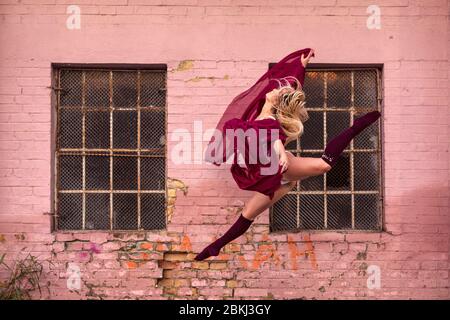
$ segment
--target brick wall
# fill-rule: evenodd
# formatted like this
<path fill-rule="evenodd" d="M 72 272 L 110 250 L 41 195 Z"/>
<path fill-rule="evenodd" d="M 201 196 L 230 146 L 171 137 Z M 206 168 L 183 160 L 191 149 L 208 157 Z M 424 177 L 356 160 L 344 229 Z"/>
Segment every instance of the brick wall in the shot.
<path fill-rule="evenodd" d="M 448 20 L 447 29 L 447 39 L 448 47 L 447 51 L 448 67 L 448 92 L 447 94 L 449 98 L 449 109 L 450 107 L 450 23 Z M 450 174 L 450 170 L 449 171 L 449 172 L 448 194 L 450 195 Z M 448 1 L 448 11 L 447 11 L 449 16 L 448 19 L 450 19 L 450 1 Z M 448 112 L 448 118 L 447 116 L 448 122 L 449 126 L 450 124 L 450 116 Z M 449 251 L 450 249 L 450 235 L 449 237 Z M 450 164 L 450 162 L 450 156 L 448 156 L 448 160 Z M 450 209 L 450 197 L 449 195 L 449 207 Z M 450 263 L 450 253 L 449 255 L 449 265 Z M 450 150 L 450 146 L 449 147 L 447 150 Z M 450 134 L 450 128 L 448 133 Z M 450 140 L 449 139 L 449 145 L 450 144 Z M 449 166 L 450 169 L 450 165 Z"/>
<path fill-rule="evenodd" d="M 57 0 L 0 0 L 0 7 L 0 173 L 0 253 L 5 253 L 8 264 L 31 252 L 45 267 L 42 283 L 51 285 L 44 299 L 129 298 L 168 299 L 172 298 L 281 299 L 413 298 L 448 299 L 450 178 L 449 135 L 450 33 L 448 0 L 381 0 L 373 2 L 356 0 L 284 1 L 188 0 L 81 0 L 76 2 L 81 10 L 81 30 L 71 30 L 66 27 L 67 7 L 73 1 Z M 312 232 L 268 234 L 268 212 L 259 216 L 246 235 L 236 240 L 216 259 L 199 262 L 192 261 L 195 254 L 233 223 L 250 193 L 239 190 L 226 169 L 201 164 L 175 165 L 169 161 L 169 190 L 168 227 L 166 231 L 139 233 L 50 233 L 51 195 L 51 145 L 50 62 L 90 63 L 164 63 L 168 65 L 168 134 L 181 127 L 193 130 L 194 121 L 202 121 L 203 130 L 214 126 L 229 101 L 255 81 L 267 68 L 268 63 L 277 61 L 287 53 L 303 47 L 316 48 L 316 63 L 384 63 L 384 89 L 383 132 L 386 233 L 364 233 Z M 381 30 L 370 30 L 366 27 L 367 7 L 373 3 L 381 8 Z M 381 269 L 381 289 L 367 289 L 367 270 L 373 264 Z M 79 268 L 82 282 L 79 290 L 69 290 L 67 284 L 73 263 Z M 169 152 L 176 143 L 169 141 Z"/>

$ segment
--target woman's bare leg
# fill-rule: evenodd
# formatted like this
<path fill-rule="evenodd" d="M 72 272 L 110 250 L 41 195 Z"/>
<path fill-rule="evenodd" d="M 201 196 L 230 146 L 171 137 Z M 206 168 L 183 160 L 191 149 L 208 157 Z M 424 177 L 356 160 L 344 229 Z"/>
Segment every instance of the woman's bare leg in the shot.
<path fill-rule="evenodd" d="M 216 240 L 201 251 L 194 259 L 198 261 L 201 261 L 211 256 L 217 256 L 223 246 L 245 233 L 252 223 L 254 218 L 277 201 L 295 186 L 295 182 L 290 182 L 290 183 L 281 185 L 275 192 L 272 200 L 267 196 L 258 192 L 249 200 L 244 208 L 243 214 L 242 212 L 237 220 L 224 235 Z"/>
<path fill-rule="evenodd" d="M 246 204 L 243 210 L 242 215 L 246 218 L 250 220 L 254 220 L 257 216 L 271 206 L 292 189 L 295 185 L 295 181 L 291 181 L 290 183 L 281 185 L 275 192 L 272 200 L 267 196 L 261 193 L 257 192 L 254 194 Z"/>
<path fill-rule="evenodd" d="M 240 215 L 237 220 L 223 236 L 216 240 L 201 251 L 194 259 L 198 261 L 201 261 L 211 256 L 217 256 L 223 246 L 245 233 L 252 223 L 254 218 L 265 210 L 287 193 L 295 186 L 295 181 L 292 181 L 286 184 L 282 184 L 275 192 L 272 200 L 267 196 L 258 192 L 255 193 L 245 206 L 243 211 Z"/>
<path fill-rule="evenodd" d="M 331 169 L 331 166 L 321 158 L 307 157 L 296 157 L 288 151 L 288 168 L 283 175 L 283 179 L 291 181 L 291 183 L 282 185 L 276 192 L 272 200 L 267 196 L 258 192 L 255 193 L 245 206 L 243 210 L 242 215 L 249 220 L 253 220 L 261 213 L 271 206 L 292 189 L 295 185 L 296 181 L 305 179 L 309 177 L 323 174 Z"/>
<path fill-rule="evenodd" d="M 288 168 L 283 174 L 283 179 L 292 181 L 303 180 L 309 177 L 321 175 L 329 171 L 332 167 L 326 162 L 322 158 L 308 157 L 296 157 L 291 153 L 287 151 L 288 157 Z"/>

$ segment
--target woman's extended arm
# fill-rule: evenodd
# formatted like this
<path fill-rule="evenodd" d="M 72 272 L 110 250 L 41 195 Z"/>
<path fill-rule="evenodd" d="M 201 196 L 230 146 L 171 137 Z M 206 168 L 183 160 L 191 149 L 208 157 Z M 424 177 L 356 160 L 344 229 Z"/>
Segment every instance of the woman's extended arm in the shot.
<path fill-rule="evenodd" d="M 294 52 L 282 59 L 279 63 L 275 65 L 267 72 L 269 79 L 278 79 L 284 77 L 291 76 L 295 77 L 299 80 L 302 87 L 303 87 L 305 78 L 306 67 L 311 57 L 315 57 L 314 49 L 310 48 L 305 49 Z M 269 91 L 273 88 L 270 86 Z"/>

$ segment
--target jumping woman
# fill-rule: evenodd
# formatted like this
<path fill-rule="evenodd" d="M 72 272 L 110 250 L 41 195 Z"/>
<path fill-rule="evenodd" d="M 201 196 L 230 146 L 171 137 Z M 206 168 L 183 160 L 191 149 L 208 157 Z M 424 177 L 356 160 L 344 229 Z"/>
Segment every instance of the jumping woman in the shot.
<path fill-rule="evenodd" d="M 382 115 L 377 111 L 372 111 L 354 120 L 353 125 L 336 136 L 327 144 L 321 157 L 297 157 L 283 148 L 290 142 L 297 140 L 303 133 L 304 123 L 309 118 L 305 105 L 305 95 L 303 88 L 306 67 L 309 61 L 314 55 L 314 50 L 307 48 L 291 53 L 269 69 L 252 87 L 238 95 L 226 109 L 216 128 L 220 135 L 212 138 L 206 151 L 205 160 L 216 165 L 226 162 L 229 157 L 234 153 L 234 160 L 231 166 L 231 173 L 240 189 L 256 191 L 245 205 L 238 219 L 224 235 L 206 247 L 194 259 L 200 261 L 212 256 L 217 256 L 222 247 L 246 232 L 256 217 L 270 207 L 292 189 L 296 185 L 296 181 L 323 174 L 333 168 L 343 151 L 355 136 L 377 120 Z M 255 130 L 259 137 L 264 137 L 268 150 L 275 152 L 278 170 L 272 174 L 262 174 L 262 168 L 267 169 L 267 164 L 255 162 L 250 163 L 251 153 L 246 149 L 243 155 L 245 167 L 237 161 L 240 150 L 235 147 L 229 148 L 229 142 L 226 138 L 225 132 L 230 129 Z M 277 132 L 276 138 L 272 139 L 272 130 Z M 216 150 L 220 150 L 219 157 Z M 246 140 L 245 147 L 249 146 Z M 292 84 L 288 80 L 293 80 Z"/>

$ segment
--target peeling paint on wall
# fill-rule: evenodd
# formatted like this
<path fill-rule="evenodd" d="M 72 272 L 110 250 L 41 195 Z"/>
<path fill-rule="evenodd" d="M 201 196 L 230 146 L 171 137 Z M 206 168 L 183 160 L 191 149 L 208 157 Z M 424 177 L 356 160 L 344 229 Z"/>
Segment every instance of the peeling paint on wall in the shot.
<path fill-rule="evenodd" d="M 172 72 L 184 71 L 191 70 L 194 66 L 194 61 L 192 60 L 184 60 L 180 61 L 176 69 L 172 70 Z"/>
<path fill-rule="evenodd" d="M 177 196 L 177 190 L 181 190 L 183 192 L 184 196 L 186 196 L 188 192 L 188 186 L 182 181 L 178 179 L 171 178 L 167 178 L 168 197 L 167 202 L 167 206 L 166 210 L 167 214 L 167 221 L 170 222 L 172 217 L 175 206 L 175 204 Z"/>
<path fill-rule="evenodd" d="M 213 81 L 215 80 L 219 80 L 224 79 L 222 80 L 227 80 L 229 79 L 229 75 L 224 75 L 222 78 L 218 77 L 211 76 L 207 77 L 203 76 L 197 76 L 193 78 L 185 80 L 185 82 L 200 82 L 202 80 L 209 80 Z"/>

